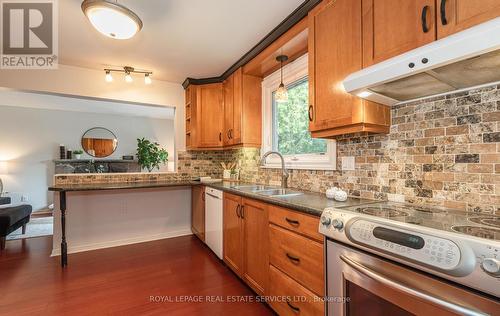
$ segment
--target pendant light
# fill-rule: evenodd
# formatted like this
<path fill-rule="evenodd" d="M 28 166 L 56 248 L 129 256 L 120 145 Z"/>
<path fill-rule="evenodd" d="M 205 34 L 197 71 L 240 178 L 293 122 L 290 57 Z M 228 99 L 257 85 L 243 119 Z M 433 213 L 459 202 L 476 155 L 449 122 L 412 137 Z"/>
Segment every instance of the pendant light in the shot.
<path fill-rule="evenodd" d="M 94 27 L 101 33 L 111 38 L 118 39 L 129 39 L 142 29 L 143 24 L 140 18 L 131 10 L 115 1 L 107 0 L 84 0 L 81 6 L 82 10 Z"/>
<path fill-rule="evenodd" d="M 281 82 L 278 88 L 275 93 L 275 101 L 278 102 L 287 102 L 288 100 L 288 93 L 286 88 L 283 82 L 283 62 L 285 62 L 288 60 L 288 56 L 284 55 L 279 55 L 281 56 L 276 57 L 276 60 L 281 63 L 280 64 L 281 78 Z"/>

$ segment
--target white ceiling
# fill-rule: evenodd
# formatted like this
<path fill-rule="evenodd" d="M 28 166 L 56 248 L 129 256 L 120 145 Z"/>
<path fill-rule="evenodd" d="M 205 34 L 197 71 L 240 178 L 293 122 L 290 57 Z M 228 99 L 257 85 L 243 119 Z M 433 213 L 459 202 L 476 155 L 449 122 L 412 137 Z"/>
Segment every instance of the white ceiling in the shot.
<path fill-rule="evenodd" d="M 132 39 L 123 41 L 107 38 L 96 31 L 90 24 L 80 9 L 82 0 L 59 0 L 59 63 L 96 69 L 101 69 L 107 66 L 122 66 L 127 65 L 155 72 L 153 78 L 180 83 L 187 77 L 199 78 L 219 76 L 256 44 L 305 0 L 122 0 L 118 2 L 127 6 L 140 16 L 144 24 L 143 29 Z"/>

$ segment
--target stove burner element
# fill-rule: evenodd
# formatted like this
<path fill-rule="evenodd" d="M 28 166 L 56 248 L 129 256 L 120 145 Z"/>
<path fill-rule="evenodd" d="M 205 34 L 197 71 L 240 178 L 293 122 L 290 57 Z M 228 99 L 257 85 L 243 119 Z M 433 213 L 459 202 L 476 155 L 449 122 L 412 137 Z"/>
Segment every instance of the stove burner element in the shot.
<path fill-rule="evenodd" d="M 468 219 L 474 223 L 481 224 L 497 228 L 500 228 L 500 217 L 498 216 L 477 216 L 479 217 L 474 217 Z"/>
<path fill-rule="evenodd" d="M 413 207 L 408 209 L 416 211 L 418 212 L 431 214 L 438 213 L 442 213 L 443 211 L 436 209 L 427 208 L 423 207 Z"/>
<path fill-rule="evenodd" d="M 358 208 L 357 211 L 366 214 L 379 217 L 393 218 L 394 217 L 405 217 L 409 215 L 408 213 L 391 208 L 383 208 L 368 207 L 364 208 Z"/>
<path fill-rule="evenodd" d="M 500 230 L 492 228 L 486 227 L 471 226 L 467 225 L 462 225 L 464 226 L 453 226 L 452 229 L 453 230 L 460 233 L 473 236 L 476 237 L 484 238 L 494 240 L 500 240 Z"/>

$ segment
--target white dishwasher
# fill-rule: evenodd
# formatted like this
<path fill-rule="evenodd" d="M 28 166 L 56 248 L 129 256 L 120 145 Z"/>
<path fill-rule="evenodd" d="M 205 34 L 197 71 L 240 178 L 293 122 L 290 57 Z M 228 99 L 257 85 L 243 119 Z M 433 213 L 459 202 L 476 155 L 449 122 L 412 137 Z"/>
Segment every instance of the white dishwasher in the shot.
<path fill-rule="evenodd" d="M 205 190 L 205 242 L 220 259 L 223 259 L 223 192 L 212 188 L 206 187 Z"/>

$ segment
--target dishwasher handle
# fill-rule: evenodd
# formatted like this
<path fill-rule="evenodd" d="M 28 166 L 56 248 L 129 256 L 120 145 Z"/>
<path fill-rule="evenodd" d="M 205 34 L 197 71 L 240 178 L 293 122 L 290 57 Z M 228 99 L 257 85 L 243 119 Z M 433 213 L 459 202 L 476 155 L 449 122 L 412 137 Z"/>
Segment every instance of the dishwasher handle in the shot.
<path fill-rule="evenodd" d="M 212 197 L 217 199 L 221 199 L 221 198 L 210 193 L 206 192 L 205 194 Z"/>

